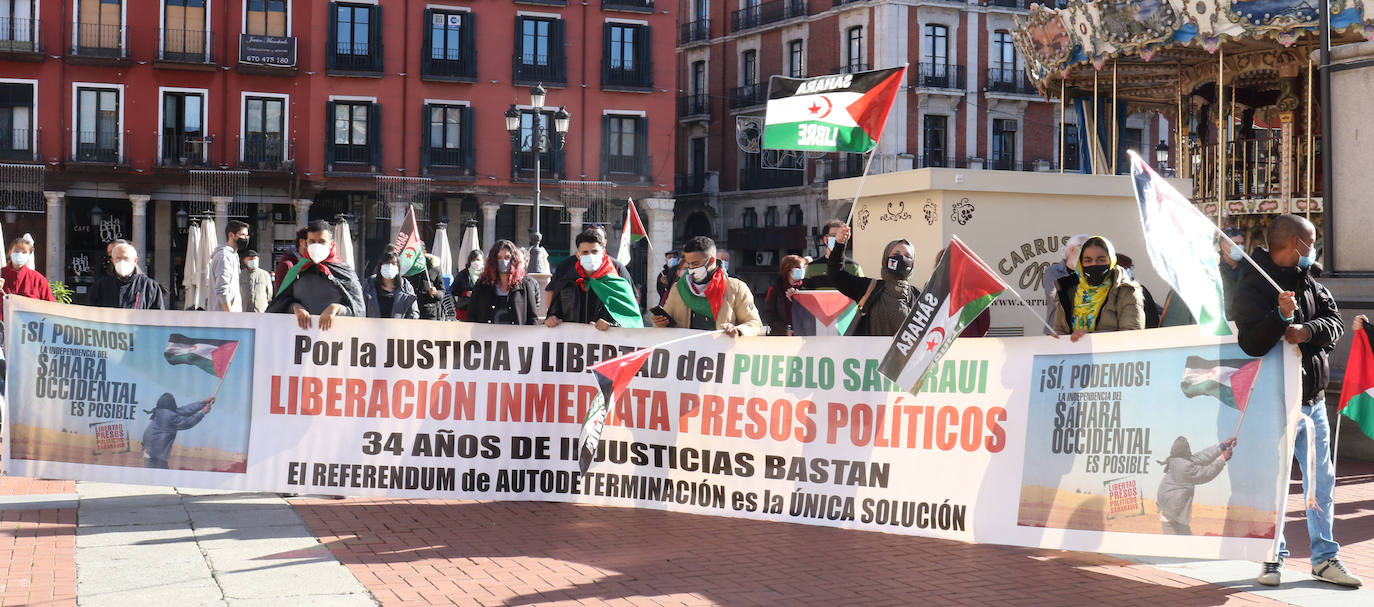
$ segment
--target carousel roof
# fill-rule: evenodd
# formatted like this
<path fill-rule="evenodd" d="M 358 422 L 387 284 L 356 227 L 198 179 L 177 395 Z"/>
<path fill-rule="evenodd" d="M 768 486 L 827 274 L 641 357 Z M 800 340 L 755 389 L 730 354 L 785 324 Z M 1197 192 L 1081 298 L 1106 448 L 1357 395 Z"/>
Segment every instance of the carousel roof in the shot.
<path fill-rule="evenodd" d="M 1169 105 L 1176 104 L 1185 86 L 1191 94 L 1199 83 L 1215 79 L 1219 50 L 1227 59 L 1227 69 L 1242 79 L 1236 84 L 1262 89 L 1277 89 L 1280 71 L 1307 67 L 1306 51 L 1294 47 L 1315 45 L 1318 14 L 1316 1 L 1308 0 L 1068 0 L 1060 10 L 1032 4 L 1027 20 L 1014 36 L 1026 60 L 1028 76 L 1043 93 L 1058 98 L 1061 86 L 1079 89 L 1105 89 L 1115 81 L 1120 99 L 1139 103 Z M 1366 12 L 1364 0 L 1330 0 L 1333 43 L 1374 39 L 1374 1 Z"/>

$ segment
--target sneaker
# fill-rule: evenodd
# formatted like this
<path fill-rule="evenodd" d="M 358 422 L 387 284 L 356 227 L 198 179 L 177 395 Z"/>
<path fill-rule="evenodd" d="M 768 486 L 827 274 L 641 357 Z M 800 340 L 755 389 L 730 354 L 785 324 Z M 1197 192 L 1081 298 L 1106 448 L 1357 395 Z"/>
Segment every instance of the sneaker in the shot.
<path fill-rule="evenodd" d="M 1337 558 L 1333 557 L 1321 563 L 1313 566 L 1312 575 L 1317 579 L 1352 588 L 1362 587 L 1362 580 L 1352 575 Z"/>
<path fill-rule="evenodd" d="M 1259 584 L 1267 586 L 1279 586 L 1281 579 L 1281 561 L 1275 562 L 1267 562 L 1263 563 L 1262 572 L 1256 579 Z"/>

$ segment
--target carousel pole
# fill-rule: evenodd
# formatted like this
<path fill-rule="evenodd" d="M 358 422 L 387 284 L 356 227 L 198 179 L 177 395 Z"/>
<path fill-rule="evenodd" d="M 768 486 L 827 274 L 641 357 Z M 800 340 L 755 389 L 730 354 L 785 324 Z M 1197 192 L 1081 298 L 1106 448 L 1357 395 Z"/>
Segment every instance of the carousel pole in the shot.
<path fill-rule="evenodd" d="M 1117 167 L 1119 152 L 1118 101 L 1117 97 L 1118 93 L 1117 62 L 1114 58 L 1113 65 L 1112 100 L 1111 101 L 1112 123 L 1112 148 L 1111 171 L 1113 175 L 1117 175 Z"/>
<path fill-rule="evenodd" d="M 1335 236 L 1334 231 L 1331 227 L 1335 224 L 1332 150 L 1332 122 L 1331 107 L 1332 101 L 1330 71 L 1330 8 L 1328 2 L 1318 2 L 1320 20 L 1319 29 L 1320 108 L 1322 137 L 1323 215 L 1323 226 L 1325 267 L 1333 274 L 1337 272 Z"/>
<path fill-rule="evenodd" d="M 1307 142 L 1306 151 L 1306 165 L 1305 218 L 1310 220 L 1312 200 L 1314 162 L 1314 136 L 1312 128 L 1313 100 L 1313 71 L 1314 65 L 1309 52 L 1309 65 L 1307 83 L 1307 102 L 1305 108 Z"/>
<path fill-rule="evenodd" d="M 1060 104 L 1059 121 L 1059 145 L 1058 149 L 1059 171 L 1060 175 L 1064 173 L 1064 168 L 1065 154 L 1064 150 L 1065 140 L 1065 113 L 1066 109 L 1065 86 L 1065 80 L 1061 76 Z"/>
<path fill-rule="evenodd" d="M 1176 143 L 1175 152 L 1176 156 L 1175 163 L 1177 176 L 1183 178 L 1189 178 L 1191 174 L 1191 166 L 1190 168 L 1191 154 L 1188 158 L 1189 164 L 1184 163 L 1184 154 L 1186 150 L 1183 123 L 1183 106 L 1184 102 L 1182 69 L 1180 64 L 1179 69 L 1177 119 L 1175 125 Z M 1188 170 L 1184 170 L 1186 166 Z"/>
<path fill-rule="evenodd" d="M 1217 174 L 1217 203 L 1216 218 L 1220 226 L 1225 198 L 1224 172 L 1226 140 L 1226 132 L 1223 127 L 1226 113 L 1224 102 L 1224 48 L 1218 48 L 1217 99 L 1217 127 L 1218 131 L 1216 139 L 1218 148 L 1217 155 L 1218 159 Z"/>
<path fill-rule="evenodd" d="M 1089 156 L 1093 159 L 1094 166 L 1092 170 L 1093 174 L 1100 174 L 1102 167 L 1097 166 L 1098 156 L 1094 153 L 1101 143 L 1100 132 L 1100 119 L 1098 69 L 1094 66 L 1093 93 L 1092 145 Z"/>

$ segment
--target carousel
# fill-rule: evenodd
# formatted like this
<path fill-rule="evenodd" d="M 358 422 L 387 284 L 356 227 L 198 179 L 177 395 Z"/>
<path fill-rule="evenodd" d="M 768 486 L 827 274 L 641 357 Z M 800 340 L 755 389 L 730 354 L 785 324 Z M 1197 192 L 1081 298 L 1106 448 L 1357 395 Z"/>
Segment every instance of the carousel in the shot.
<path fill-rule="evenodd" d="M 1288 212 L 1305 215 L 1320 226 L 1323 207 L 1320 84 L 1316 62 L 1320 14 L 1316 2 L 1299 0 L 1068 0 L 1055 9 L 1033 4 L 1015 39 L 1026 59 L 1028 75 L 1044 96 L 1062 101 L 1059 166 L 1064 166 L 1064 118 L 1076 118 L 1080 137 L 1080 167 L 1086 173 L 1115 174 L 1129 171 L 1121 137 L 1126 115 L 1143 111 L 1159 113 L 1172 125 L 1170 139 L 1158 145 L 1159 170 L 1192 180 L 1192 201 L 1208 216 L 1258 235 L 1272 215 Z M 1330 1 L 1331 46 L 1374 38 L 1374 12 L 1366 13 L 1363 0 Z"/>

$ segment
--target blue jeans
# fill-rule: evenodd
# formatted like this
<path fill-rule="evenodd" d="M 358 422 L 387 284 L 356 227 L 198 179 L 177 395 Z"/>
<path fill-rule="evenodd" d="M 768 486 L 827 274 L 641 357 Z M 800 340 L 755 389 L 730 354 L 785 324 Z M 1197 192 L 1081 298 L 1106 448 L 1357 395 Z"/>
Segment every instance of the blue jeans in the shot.
<path fill-rule="evenodd" d="M 1313 423 L 1315 482 L 1313 494 L 1321 511 L 1306 508 L 1306 518 L 1310 542 L 1312 564 L 1316 565 L 1336 556 L 1340 546 L 1333 538 L 1333 511 L 1334 465 L 1331 458 L 1330 428 L 1324 398 L 1319 398 L 1310 406 L 1302 406 L 1302 412 L 1310 417 Z M 1313 481 L 1312 472 L 1307 469 L 1306 451 L 1307 447 L 1306 425 L 1299 423 L 1294 452 L 1301 471 L 1305 507 L 1308 483 Z M 1285 542 L 1281 540 L 1279 554 L 1282 559 L 1288 556 Z M 1282 538 L 1282 528 L 1279 532 Z"/>

